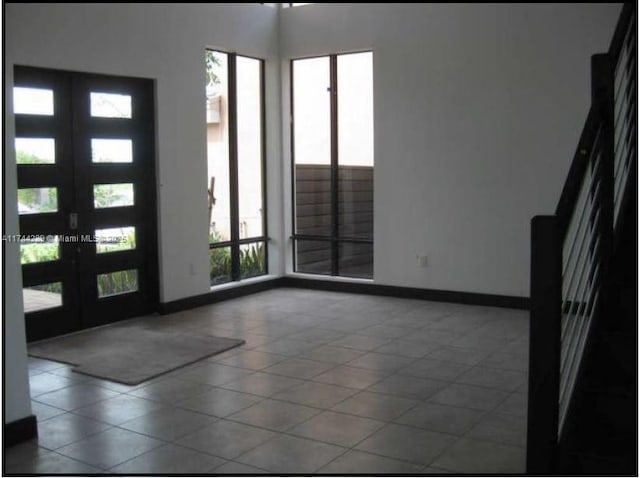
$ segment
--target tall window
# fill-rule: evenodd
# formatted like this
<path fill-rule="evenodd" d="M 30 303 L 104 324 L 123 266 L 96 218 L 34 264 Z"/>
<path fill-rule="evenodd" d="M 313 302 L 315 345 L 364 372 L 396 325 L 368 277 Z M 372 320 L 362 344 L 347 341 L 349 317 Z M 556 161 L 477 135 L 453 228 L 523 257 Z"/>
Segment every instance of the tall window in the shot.
<path fill-rule="evenodd" d="M 294 247 L 295 271 L 307 273 L 365 278 L 373 278 L 373 97 L 372 52 L 326 56 L 292 61 L 293 168 L 294 182 Z"/>
<path fill-rule="evenodd" d="M 263 60 L 245 57 L 233 54 L 206 50 L 206 106 L 208 175 L 207 179 L 208 197 L 210 268 L 210 285 L 214 285 L 267 274 L 267 243 L 266 230 L 264 168 L 264 87 Z"/>

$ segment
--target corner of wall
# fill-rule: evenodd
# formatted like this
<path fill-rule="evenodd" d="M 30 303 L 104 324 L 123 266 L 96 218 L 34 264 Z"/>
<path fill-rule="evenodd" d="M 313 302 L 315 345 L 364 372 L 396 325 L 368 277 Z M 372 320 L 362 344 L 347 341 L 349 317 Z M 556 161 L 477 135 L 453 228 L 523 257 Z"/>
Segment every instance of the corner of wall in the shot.
<path fill-rule="evenodd" d="M 3 270 L 4 274 L 4 322 L 3 326 L 4 338 L 4 391 L 5 395 L 4 410 L 5 425 L 25 418 L 31 415 L 30 395 L 29 391 L 26 340 L 22 296 L 22 278 L 19 254 L 19 243 L 3 240 L 4 258 Z M 17 169 L 15 161 L 15 153 L 12 141 L 6 141 L 4 148 L 4 225 L 5 236 L 15 235 L 19 233 L 17 206 Z M 14 138 L 13 109 L 11 101 L 13 80 L 13 62 L 5 58 L 5 96 L 8 100 L 5 109 L 5 133 L 7 138 Z"/>

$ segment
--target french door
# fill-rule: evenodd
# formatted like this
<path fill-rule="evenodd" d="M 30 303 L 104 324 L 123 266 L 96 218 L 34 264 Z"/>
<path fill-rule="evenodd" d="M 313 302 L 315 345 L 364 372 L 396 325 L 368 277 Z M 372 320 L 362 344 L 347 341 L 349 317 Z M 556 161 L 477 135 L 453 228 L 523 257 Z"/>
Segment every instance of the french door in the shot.
<path fill-rule="evenodd" d="M 17 66 L 14 71 L 15 146 L 18 177 L 18 202 L 20 230 L 20 246 L 27 339 L 31 341 L 104 324 L 157 310 L 158 298 L 155 179 L 154 158 L 154 86 L 152 80 L 108 76 Z"/>

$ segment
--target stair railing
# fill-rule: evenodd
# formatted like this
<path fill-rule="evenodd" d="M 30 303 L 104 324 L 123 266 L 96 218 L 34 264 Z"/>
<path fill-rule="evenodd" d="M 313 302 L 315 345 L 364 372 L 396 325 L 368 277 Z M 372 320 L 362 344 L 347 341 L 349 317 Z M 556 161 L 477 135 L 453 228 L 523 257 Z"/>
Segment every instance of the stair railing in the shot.
<path fill-rule="evenodd" d="M 551 474 L 556 472 L 558 445 L 571 410 L 572 397 L 580 376 L 580 370 L 594 325 L 610 307 L 611 266 L 616 233 L 625 201 L 630 201 L 630 182 L 634 178 L 637 138 L 637 85 L 636 70 L 637 44 L 634 9 L 632 4 L 625 2 L 608 53 L 594 55 L 591 62 L 592 102 L 555 214 L 533 217 L 531 224 L 531 294 L 527 450 L 527 474 Z"/>

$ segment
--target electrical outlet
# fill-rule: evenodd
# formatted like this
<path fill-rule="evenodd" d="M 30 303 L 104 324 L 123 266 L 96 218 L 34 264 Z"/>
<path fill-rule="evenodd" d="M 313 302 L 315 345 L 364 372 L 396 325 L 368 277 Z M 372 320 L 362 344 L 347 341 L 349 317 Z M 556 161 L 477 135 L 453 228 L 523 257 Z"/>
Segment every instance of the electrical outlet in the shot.
<path fill-rule="evenodd" d="M 190 263 L 189 266 L 189 272 L 191 276 L 195 276 L 196 274 L 196 272 L 195 267 L 193 263 Z"/>
<path fill-rule="evenodd" d="M 416 257 L 417 262 L 419 266 L 424 267 L 426 267 L 428 262 L 427 261 L 427 257 L 428 256 L 424 255 L 417 254 Z"/>

